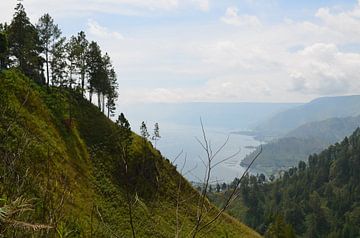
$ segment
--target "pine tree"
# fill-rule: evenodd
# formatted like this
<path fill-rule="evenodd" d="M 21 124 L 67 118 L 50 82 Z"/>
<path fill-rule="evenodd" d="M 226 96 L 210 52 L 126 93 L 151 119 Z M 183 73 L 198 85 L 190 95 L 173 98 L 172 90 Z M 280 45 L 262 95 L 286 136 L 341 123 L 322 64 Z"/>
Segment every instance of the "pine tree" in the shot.
<path fill-rule="evenodd" d="M 36 26 L 40 41 L 45 54 L 46 74 L 46 84 L 49 85 L 50 81 L 50 74 L 49 70 L 50 60 L 50 56 L 52 45 L 55 45 L 57 41 L 60 37 L 61 35 L 61 31 L 58 26 L 59 25 L 54 24 L 54 21 L 52 17 L 47 13 L 42 16 L 39 20 L 37 25 Z"/>
<path fill-rule="evenodd" d="M 54 44 L 51 49 L 51 52 L 53 56 L 50 62 L 50 64 L 52 71 L 51 70 L 52 81 L 53 85 L 63 87 L 67 85 L 68 69 L 67 55 L 66 48 L 66 39 L 67 38 L 63 37 Z"/>
<path fill-rule="evenodd" d="M 89 49 L 86 60 L 88 66 L 87 69 L 89 76 L 88 86 L 89 92 L 89 99 L 91 103 L 92 101 L 92 97 L 94 92 L 100 92 L 99 90 L 99 86 L 103 72 L 102 73 L 103 67 L 103 65 L 101 52 L 100 48 L 96 42 L 92 41 L 89 45 Z M 100 107 L 100 103 L 98 103 L 99 108 Z"/>
<path fill-rule="evenodd" d="M 154 141 L 155 147 L 156 148 L 157 141 L 161 138 L 160 134 L 159 127 L 158 123 L 155 123 L 154 128 L 152 139 Z"/>
<path fill-rule="evenodd" d="M 124 141 L 127 146 L 130 146 L 132 139 L 132 134 L 130 124 L 126 118 L 125 117 L 123 113 L 121 113 L 116 121 L 116 125 L 121 129 L 121 141 Z"/>
<path fill-rule="evenodd" d="M 144 121 L 141 123 L 140 132 L 141 137 L 145 140 L 149 140 L 148 139 L 150 135 L 148 132 L 147 127 Z"/>
<path fill-rule="evenodd" d="M 44 59 L 39 56 L 42 50 L 37 30 L 31 23 L 28 18 L 24 8 L 22 4 L 18 3 L 15 9 L 15 13 L 11 23 L 8 30 L 9 50 L 10 56 L 12 56 L 16 59 L 11 64 L 17 67 L 21 70 L 28 76 L 33 78 L 39 82 L 44 84 L 43 68 L 42 70 Z"/>
<path fill-rule="evenodd" d="M 110 72 L 109 73 L 109 81 L 110 85 L 109 90 L 107 94 L 107 102 L 106 106 L 108 110 L 107 114 L 108 118 L 114 114 L 116 107 L 115 102 L 118 96 L 117 90 L 118 88 L 117 80 L 116 75 L 114 68 L 111 68 Z"/>
<path fill-rule="evenodd" d="M 108 54 L 106 52 L 105 54 L 102 58 L 102 76 L 99 83 L 99 91 L 101 95 L 102 103 L 102 111 L 104 114 L 105 104 L 105 96 L 109 94 L 111 90 L 110 79 L 110 71 L 112 67 L 110 58 Z"/>
<path fill-rule="evenodd" d="M 6 34 L 0 30 L 0 71 L 7 68 L 7 63 L 6 65 L 7 60 L 8 46 L 8 42 Z"/>
<path fill-rule="evenodd" d="M 74 76 L 76 73 L 76 38 L 73 36 L 72 36 L 66 45 L 66 51 L 68 63 L 68 86 L 71 88 L 76 82 L 76 78 L 75 80 Z"/>
<path fill-rule="evenodd" d="M 79 74 L 80 74 L 82 95 L 84 95 L 85 89 L 85 81 L 87 69 L 87 62 L 86 62 L 88 51 L 88 47 L 89 43 L 84 32 L 82 31 L 78 33 L 78 34 L 75 41 L 75 64 Z"/>

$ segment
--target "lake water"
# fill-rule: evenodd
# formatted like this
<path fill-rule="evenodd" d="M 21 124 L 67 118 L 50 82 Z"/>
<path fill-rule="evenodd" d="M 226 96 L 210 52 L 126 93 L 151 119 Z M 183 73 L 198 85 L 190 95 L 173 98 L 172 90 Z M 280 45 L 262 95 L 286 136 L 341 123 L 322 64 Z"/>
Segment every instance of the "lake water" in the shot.
<path fill-rule="evenodd" d="M 235 134 L 229 134 L 232 132 L 245 130 L 270 117 L 280 111 L 294 106 L 294 104 L 256 103 L 177 103 L 179 104 L 163 103 L 153 104 L 118 105 L 118 113 L 124 112 L 131 125 L 133 131 L 139 133 L 139 128 L 143 120 L 146 123 L 149 133 L 152 134 L 155 122 L 159 123 L 161 139 L 157 143 L 156 147 L 161 151 L 162 155 L 172 161 L 174 161 L 178 154 L 182 151 L 182 155 L 174 162 L 180 172 L 183 166 L 182 172 L 186 178 L 194 182 L 200 182 L 204 179 L 205 168 L 200 158 L 206 159 L 206 155 L 200 144 L 197 142 L 196 138 L 202 139 L 202 132 L 199 118 L 202 117 L 207 137 L 214 153 L 223 143 L 230 136 L 228 143 L 213 161 L 214 164 L 240 151 L 237 155 L 213 169 L 211 179 L 212 183 L 221 182 L 231 182 L 236 177 L 241 176 L 245 169 L 240 166 L 241 160 L 254 149 L 248 147 L 259 145 L 261 143 L 250 136 Z M 191 169 L 191 173 L 187 172 Z"/>
<path fill-rule="evenodd" d="M 161 151 L 162 155 L 174 163 L 177 167 L 178 171 L 182 171 L 185 177 L 194 182 L 201 182 L 205 174 L 205 167 L 202 160 L 206 161 L 206 153 L 196 138 L 203 141 L 202 132 L 200 122 L 198 126 L 178 125 L 166 123 L 159 123 L 161 139 L 156 144 L 157 149 Z M 206 136 L 214 154 L 222 145 L 223 145 L 229 136 L 228 141 L 225 146 L 214 159 L 212 163 L 215 164 L 229 157 L 231 158 L 221 163 L 212 170 L 211 181 L 214 183 L 219 182 L 231 182 L 236 176 L 241 176 L 245 169 L 240 166 L 240 162 L 246 155 L 250 153 L 253 149 L 246 147 L 256 146 L 261 143 L 250 136 L 232 134 L 228 129 L 222 128 L 210 128 L 205 126 Z M 148 129 L 150 133 L 153 128 L 149 124 Z M 230 156 L 237 154 L 233 157 Z"/>

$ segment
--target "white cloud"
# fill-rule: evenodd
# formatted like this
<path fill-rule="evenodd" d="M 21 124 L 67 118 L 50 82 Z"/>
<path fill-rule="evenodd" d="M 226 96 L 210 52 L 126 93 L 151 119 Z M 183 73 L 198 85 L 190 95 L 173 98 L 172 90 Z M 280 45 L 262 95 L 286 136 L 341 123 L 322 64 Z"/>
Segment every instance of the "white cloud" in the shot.
<path fill-rule="evenodd" d="M 209 0 L 193 0 L 195 4 L 197 4 L 200 10 L 201 9 L 203 11 L 208 11 L 210 7 L 210 5 Z"/>
<path fill-rule="evenodd" d="M 0 22 L 9 22 L 11 20 L 14 10 L 15 4 L 16 6 L 15 1 L 10 1 L 4 0 L 6 1 L 0 1 L 0 7 L 1 11 L 0 18 Z"/>
<path fill-rule="evenodd" d="M 259 19 L 255 16 L 244 14 L 246 15 L 239 15 L 238 12 L 238 8 L 234 7 L 228 7 L 225 14 L 221 19 L 223 22 L 230 25 L 241 26 L 256 27 L 261 26 L 261 23 Z"/>
<path fill-rule="evenodd" d="M 117 70 L 121 92 L 119 101 L 281 101 L 303 101 L 324 95 L 347 94 L 360 94 L 360 57 L 358 53 L 360 48 L 354 50 L 349 46 L 360 43 L 360 1 L 351 10 L 345 10 L 323 7 L 312 13 L 316 19 L 300 20 L 287 18 L 282 22 L 262 24 L 257 16 L 246 14 L 235 7 L 228 7 L 223 17 L 216 16 L 218 22 L 178 22 L 174 24 L 154 23 L 126 27 L 122 24 L 112 23 L 111 27 L 93 20 L 87 21 L 87 32 L 89 37 L 99 42 L 103 50 L 109 53 Z M 28 0 L 24 2 L 28 13 L 37 17 L 47 8 L 51 15 L 81 17 L 106 22 L 99 13 L 113 13 L 114 22 L 121 15 L 153 14 L 158 17 L 159 13 L 179 11 L 175 14 L 183 14 L 182 10 L 194 9 L 206 11 L 213 7 L 209 0 L 76 0 L 50 1 L 40 0 Z M 0 7 L 10 7 L 9 12 L 13 13 L 11 0 L 0 1 Z M 265 0 L 250 0 L 256 6 Z M 224 23 L 237 27 L 224 27 Z"/>
<path fill-rule="evenodd" d="M 360 39 L 360 1 L 354 8 L 348 11 L 333 12 L 330 8 L 320 8 L 315 15 L 317 17 L 321 20 L 324 26 L 329 29 L 336 32 L 344 38 L 344 40 L 349 41 L 358 42 Z"/>
<path fill-rule="evenodd" d="M 120 33 L 115 31 L 111 31 L 105 27 L 102 26 L 97 22 L 91 19 L 89 19 L 87 24 L 88 28 L 88 30 L 87 30 L 91 35 L 102 38 L 108 38 L 112 39 L 123 40 L 124 38 L 124 36 Z"/>
<path fill-rule="evenodd" d="M 324 95 L 343 94 L 360 91 L 360 54 L 352 53 L 341 53 L 335 44 L 328 44 L 318 43 L 313 45 L 309 46 L 295 54 L 293 63 L 291 76 L 293 85 L 292 86 L 292 90 L 300 91 L 304 93 L 310 93 Z"/>
<path fill-rule="evenodd" d="M 206 12 L 209 8 L 209 0 L 50 0 L 28 0 L 23 2 L 32 20 L 36 20 L 45 12 L 49 12 L 53 16 L 58 18 L 63 17 L 65 18 L 70 17 L 89 16 L 94 13 L 109 13 L 123 15 L 145 15 L 154 12 L 174 11 L 185 8 L 195 8 Z M 12 0 L 0 0 L 0 6 L 1 12 L 0 17 L 0 21 L 8 21 L 11 19 L 16 2 Z"/>

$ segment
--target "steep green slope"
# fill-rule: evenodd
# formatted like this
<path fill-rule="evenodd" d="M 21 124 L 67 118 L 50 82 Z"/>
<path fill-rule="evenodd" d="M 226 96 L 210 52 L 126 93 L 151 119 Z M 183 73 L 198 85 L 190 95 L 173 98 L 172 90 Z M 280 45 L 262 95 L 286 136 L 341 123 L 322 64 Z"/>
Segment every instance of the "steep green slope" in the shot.
<path fill-rule="evenodd" d="M 309 156 L 308 163 L 300 162 L 298 166 L 285 171 L 280 178 L 272 182 L 266 182 L 259 177 L 253 176 L 246 177 L 241 185 L 241 199 L 230 209 L 230 213 L 261 232 L 265 232 L 270 227 L 274 228 L 274 222 L 280 218 L 283 220 L 283 224 L 290 224 L 299 237 L 360 237 L 360 129 L 357 129 L 349 138 L 345 138 L 341 143 L 337 143 L 320 153 Z"/>
<path fill-rule="evenodd" d="M 177 172 L 175 167 L 147 142 L 134 133 L 129 158 L 128 173 L 124 174 L 124 166 L 117 150 L 117 126 L 108 119 L 94 106 L 72 90 L 62 88 L 42 87 L 15 71 L 9 70 L 0 74 L 0 192 L 1 196 L 0 234 L 7 237 L 131 237 L 128 204 L 130 199 L 135 230 L 137 237 L 173 237 L 178 229 L 180 238 L 190 234 L 196 221 L 197 204 L 199 195 L 183 177 Z M 224 213 L 214 226 L 202 231 L 199 235 L 209 237 L 258 237 L 258 234 Z M 9 213 L 18 208 L 13 204 L 20 198 L 33 206 L 33 210 L 19 209 L 24 212 Z M 53 227 L 34 232 L 35 226 L 30 224 L 45 224 Z M 208 221 L 217 211 L 212 209 L 204 221 Z M 213 205 L 207 203 L 208 209 Z M 6 217 L 1 214 L 11 214 Z"/>
<path fill-rule="evenodd" d="M 293 166 L 297 165 L 299 161 L 304 160 L 311 154 L 320 152 L 328 146 L 341 140 L 346 136 L 349 136 L 356 128 L 360 126 L 360 116 L 355 117 L 331 118 L 326 120 L 307 123 L 287 133 L 284 137 L 269 143 L 263 146 L 263 152 L 259 160 L 255 161 L 253 168 L 254 171 L 264 173 L 270 175 L 275 173 L 281 170 L 285 170 Z M 249 155 L 242 161 L 242 165 L 245 166 L 250 163 L 253 157 L 258 152 L 256 151 Z"/>

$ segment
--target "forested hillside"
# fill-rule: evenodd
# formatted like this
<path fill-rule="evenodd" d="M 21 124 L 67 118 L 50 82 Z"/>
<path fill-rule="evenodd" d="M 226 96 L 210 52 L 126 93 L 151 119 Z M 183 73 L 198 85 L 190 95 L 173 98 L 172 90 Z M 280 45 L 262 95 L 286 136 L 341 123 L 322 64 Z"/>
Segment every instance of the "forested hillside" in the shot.
<path fill-rule="evenodd" d="M 271 175 L 282 170 L 286 170 L 291 167 L 297 165 L 299 161 L 304 160 L 310 155 L 321 151 L 332 144 L 341 141 L 345 136 L 349 136 L 356 128 L 360 126 L 360 116 L 355 117 L 333 118 L 325 120 L 307 123 L 291 131 L 281 138 L 270 142 L 267 144 L 263 145 L 263 151 L 259 160 L 255 161 L 252 168 L 254 171 Z M 248 165 L 258 150 L 257 150 L 245 157 L 245 159 L 240 163 L 244 166 Z"/>
<path fill-rule="evenodd" d="M 248 176 L 242 181 L 241 186 L 240 200 L 230 209 L 232 214 L 268 237 L 291 237 L 293 232 L 300 237 L 358 237 L 360 233 L 360 129 L 357 129 L 351 136 L 321 152 L 310 156 L 307 163 L 301 161 L 297 166 L 283 172 L 281 177 L 272 182 L 266 181 L 264 176 Z M 213 201 L 224 195 L 219 193 L 213 197 Z"/>

